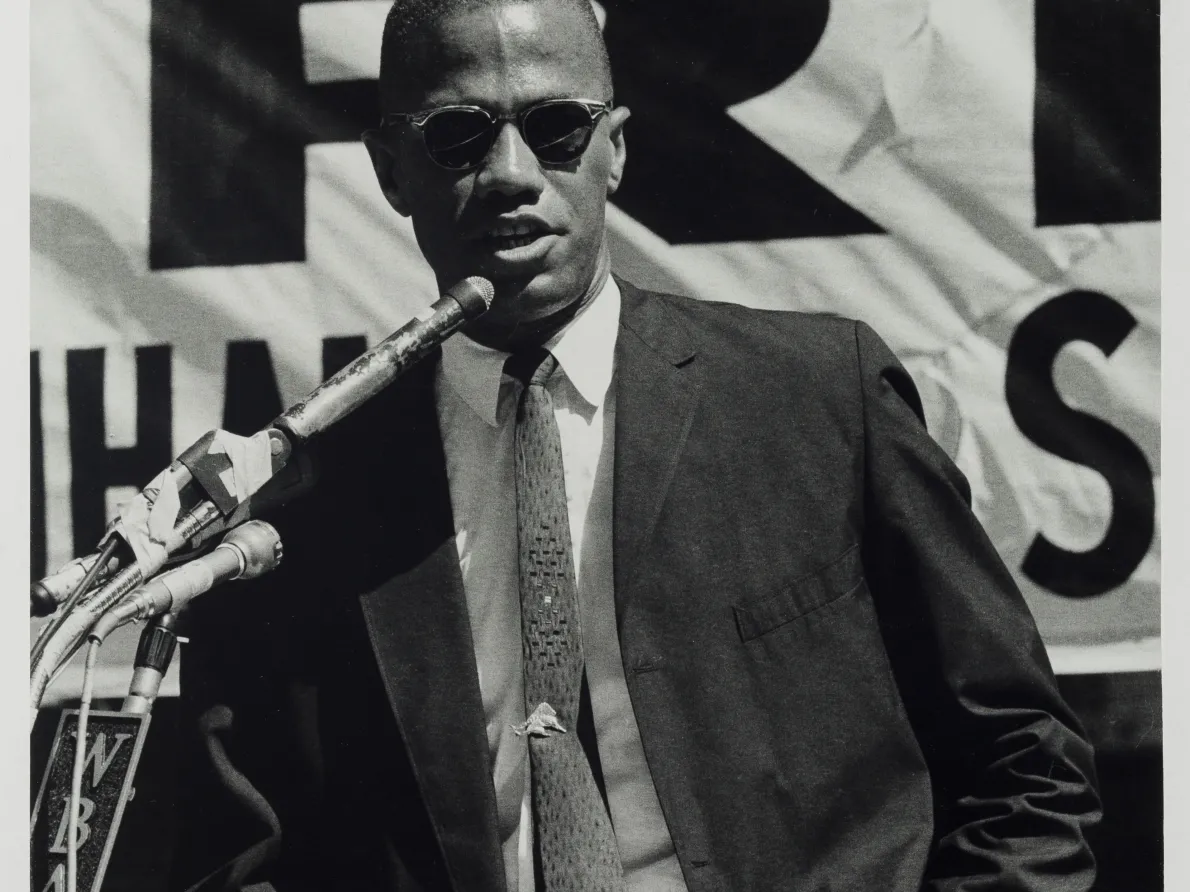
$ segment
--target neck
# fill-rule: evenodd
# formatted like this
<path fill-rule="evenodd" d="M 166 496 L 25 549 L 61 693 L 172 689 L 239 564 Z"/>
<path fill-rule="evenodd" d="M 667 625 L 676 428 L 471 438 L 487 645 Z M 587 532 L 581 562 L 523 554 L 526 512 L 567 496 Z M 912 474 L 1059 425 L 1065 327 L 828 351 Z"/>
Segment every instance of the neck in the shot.
<path fill-rule="evenodd" d="M 610 274 L 610 257 L 605 243 L 600 249 L 593 277 L 586 289 L 578 298 L 546 317 L 526 322 L 519 322 L 509 331 L 501 334 L 476 331 L 467 333 L 472 339 L 484 345 L 509 352 L 542 345 L 568 325 L 603 289 Z"/>

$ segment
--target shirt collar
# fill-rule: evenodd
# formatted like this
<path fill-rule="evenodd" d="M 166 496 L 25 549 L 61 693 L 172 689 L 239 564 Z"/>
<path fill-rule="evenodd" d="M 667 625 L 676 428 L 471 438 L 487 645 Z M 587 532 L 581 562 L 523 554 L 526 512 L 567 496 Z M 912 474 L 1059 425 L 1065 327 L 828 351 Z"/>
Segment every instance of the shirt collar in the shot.
<path fill-rule="evenodd" d="M 595 409 L 602 405 L 612 379 L 621 300 L 620 290 L 609 274 L 603 288 L 581 312 L 545 344 L 581 397 Z M 498 424 L 499 399 L 504 363 L 510 354 L 481 345 L 460 333 L 448 339 L 442 346 L 442 372 L 451 389 L 487 424 L 494 427 Z"/>

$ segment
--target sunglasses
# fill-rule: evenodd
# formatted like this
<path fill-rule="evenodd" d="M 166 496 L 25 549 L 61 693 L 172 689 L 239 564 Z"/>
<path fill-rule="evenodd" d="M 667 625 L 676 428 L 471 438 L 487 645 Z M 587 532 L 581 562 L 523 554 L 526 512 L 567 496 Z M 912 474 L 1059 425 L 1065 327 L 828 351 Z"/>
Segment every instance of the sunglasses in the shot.
<path fill-rule="evenodd" d="M 536 103 L 512 115 L 497 115 L 479 106 L 461 105 L 445 106 L 415 113 L 389 113 L 382 118 L 382 126 L 398 122 L 408 122 L 418 130 L 430 159 L 443 168 L 456 171 L 469 170 L 480 165 L 490 150 L 503 123 L 514 122 L 523 140 L 540 162 L 551 165 L 566 165 L 580 157 L 586 149 L 599 119 L 612 110 L 613 103 L 581 99 L 551 99 Z"/>

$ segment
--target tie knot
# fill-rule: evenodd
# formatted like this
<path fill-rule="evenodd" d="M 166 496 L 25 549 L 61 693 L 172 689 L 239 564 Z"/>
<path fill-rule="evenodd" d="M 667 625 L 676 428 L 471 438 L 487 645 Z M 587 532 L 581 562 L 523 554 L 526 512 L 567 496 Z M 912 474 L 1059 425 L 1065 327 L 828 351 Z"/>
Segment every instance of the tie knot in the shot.
<path fill-rule="evenodd" d="M 509 356 L 504 365 L 504 371 L 511 376 L 527 386 L 536 385 L 544 385 L 553 373 L 557 365 L 557 360 L 549 351 L 542 347 L 538 347 L 520 351 Z"/>

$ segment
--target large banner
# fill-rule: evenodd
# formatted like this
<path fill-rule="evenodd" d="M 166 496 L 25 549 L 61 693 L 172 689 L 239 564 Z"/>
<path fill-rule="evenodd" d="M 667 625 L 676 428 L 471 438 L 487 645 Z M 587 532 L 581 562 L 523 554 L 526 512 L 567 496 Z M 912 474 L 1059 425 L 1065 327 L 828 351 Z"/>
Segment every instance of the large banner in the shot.
<path fill-rule="evenodd" d="M 1156 668 L 1159 627 L 1159 112 L 1157 0 L 609 0 L 599 8 L 616 75 L 616 101 L 630 108 L 627 173 L 608 216 L 615 267 L 638 284 L 760 307 L 835 313 L 868 320 L 902 357 L 923 392 L 930 430 L 971 479 L 976 510 L 1024 590 L 1060 672 Z M 249 433 L 436 297 L 408 223 L 386 206 L 357 135 L 372 124 L 384 0 L 40 0 L 32 5 L 32 557 L 35 576 L 93 548 L 114 508 L 209 428 Z"/>

